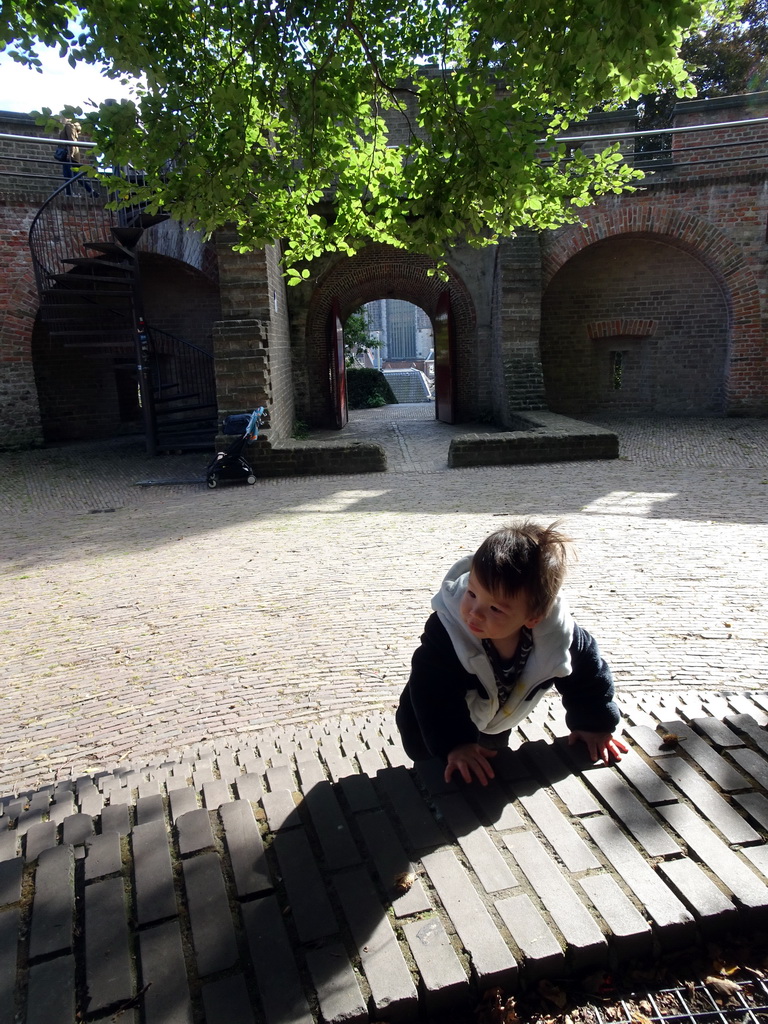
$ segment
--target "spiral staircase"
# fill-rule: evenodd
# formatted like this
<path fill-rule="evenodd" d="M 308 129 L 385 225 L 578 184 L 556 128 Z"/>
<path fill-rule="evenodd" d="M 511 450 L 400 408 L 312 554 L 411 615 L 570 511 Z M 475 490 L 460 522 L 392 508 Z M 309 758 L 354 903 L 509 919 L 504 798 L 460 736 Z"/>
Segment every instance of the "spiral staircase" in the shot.
<path fill-rule="evenodd" d="M 149 215 L 141 205 L 114 212 L 104 207 L 112 196 L 103 183 L 88 179 L 83 172 L 56 190 L 41 207 L 30 226 L 29 239 L 40 303 L 39 311 L 51 339 L 80 359 L 110 355 L 115 368 L 136 391 L 148 452 L 197 449 L 210 449 L 218 425 L 213 357 L 208 351 L 147 323 L 142 304 L 140 263 L 137 246 L 144 232 L 168 217 L 164 214 Z"/>

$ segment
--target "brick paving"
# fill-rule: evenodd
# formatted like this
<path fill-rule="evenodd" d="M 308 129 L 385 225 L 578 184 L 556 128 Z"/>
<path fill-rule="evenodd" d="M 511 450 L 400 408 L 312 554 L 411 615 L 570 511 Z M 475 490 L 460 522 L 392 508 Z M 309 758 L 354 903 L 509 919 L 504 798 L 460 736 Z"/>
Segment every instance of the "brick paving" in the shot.
<path fill-rule="evenodd" d="M 616 461 L 447 471 L 448 429 L 423 418 L 432 410 L 409 406 L 353 422 L 352 431 L 385 444 L 390 468 L 386 474 L 268 481 L 209 492 L 202 482 L 205 455 L 148 459 L 131 440 L 0 455 L 3 473 L 0 607 L 4 628 L 0 870 L 0 1022 L 98 1020 L 191 1022 L 416 1020 L 453 1012 L 469 1022 L 480 991 L 497 984 L 511 991 L 543 977 L 566 976 L 764 922 L 768 903 L 768 776 L 765 611 L 768 420 L 598 422 L 619 432 L 622 457 Z M 619 682 L 631 754 L 614 768 L 588 766 L 564 742 L 559 703 L 548 701 L 516 732 L 493 787 L 444 786 L 433 764 L 411 767 L 399 746 L 391 714 L 434 590 L 446 567 L 512 513 L 564 519 L 581 553 L 567 586 L 578 620 L 597 636 Z M 402 892 L 395 879 L 410 871 L 413 884 Z"/>

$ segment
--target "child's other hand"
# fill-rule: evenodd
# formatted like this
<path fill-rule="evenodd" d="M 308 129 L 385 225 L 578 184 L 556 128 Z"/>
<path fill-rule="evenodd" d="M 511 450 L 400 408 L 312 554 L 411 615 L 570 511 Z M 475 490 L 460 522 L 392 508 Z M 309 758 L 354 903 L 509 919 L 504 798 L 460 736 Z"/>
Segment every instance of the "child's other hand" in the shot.
<path fill-rule="evenodd" d="M 498 751 L 485 748 L 476 743 L 468 743 L 453 749 L 448 755 L 444 778 L 446 783 L 450 782 L 453 773 L 458 771 L 465 782 L 470 783 L 474 777 L 479 781 L 481 785 L 486 786 L 489 780 L 495 777 L 489 759 L 496 756 Z"/>
<path fill-rule="evenodd" d="M 581 739 L 585 743 L 591 760 L 595 762 L 601 759 L 608 765 L 612 758 L 617 761 L 621 760 L 621 753 L 626 753 L 629 749 L 623 742 L 609 733 L 601 733 L 578 730 L 573 730 L 568 737 L 568 744 L 572 745 Z"/>

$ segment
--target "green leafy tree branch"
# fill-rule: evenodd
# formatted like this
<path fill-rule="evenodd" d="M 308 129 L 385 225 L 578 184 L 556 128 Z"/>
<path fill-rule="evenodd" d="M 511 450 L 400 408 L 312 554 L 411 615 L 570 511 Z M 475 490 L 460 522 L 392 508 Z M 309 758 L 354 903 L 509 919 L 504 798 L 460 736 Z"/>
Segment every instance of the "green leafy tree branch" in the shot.
<path fill-rule="evenodd" d="M 579 219 L 579 209 L 599 196 L 629 188 L 637 176 L 610 147 L 602 154 L 568 156 L 554 138 L 598 106 L 610 110 L 648 93 L 668 89 L 683 97 L 694 93 L 679 47 L 701 25 L 735 16 L 731 0 L 574 0 L 501 3 L 496 0 L 222 0 L 211 3 L 194 0 L 7 0 L 0 15 L 0 47 L 35 67 L 39 42 L 56 45 L 71 63 L 105 63 L 110 77 L 136 80 L 135 98 L 87 112 L 71 107 L 98 146 L 103 162 L 138 167 L 147 173 L 144 183 L 135 185 L 133 199 L 193 222 L 205 233 L 234 223 L 243 249 L 283 239 L 288 267 L 330 251 L 353 253 L 371 239 L 443 259 L 447 247 L 464 240 L 476 245 L 489 244 L 519 228 L 550 228 Z"/>

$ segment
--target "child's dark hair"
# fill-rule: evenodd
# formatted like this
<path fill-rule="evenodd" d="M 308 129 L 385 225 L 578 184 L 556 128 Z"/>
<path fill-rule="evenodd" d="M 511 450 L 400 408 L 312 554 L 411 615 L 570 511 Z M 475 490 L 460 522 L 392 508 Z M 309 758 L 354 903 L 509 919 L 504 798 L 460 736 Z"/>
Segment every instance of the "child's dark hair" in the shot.
<path fill-rule="evenodd" d="M 473 556 L 472 569 L 481 586 L 490 592 L 513 598 L 523 591 L 528 595 L 530 616 L 544 616 L 549 612 L 562 585 L 567 566 L 571 539 L 559 531 L 557 522 L 546 527 L 527 520 L 498 529 L 486 538 Z"/>

